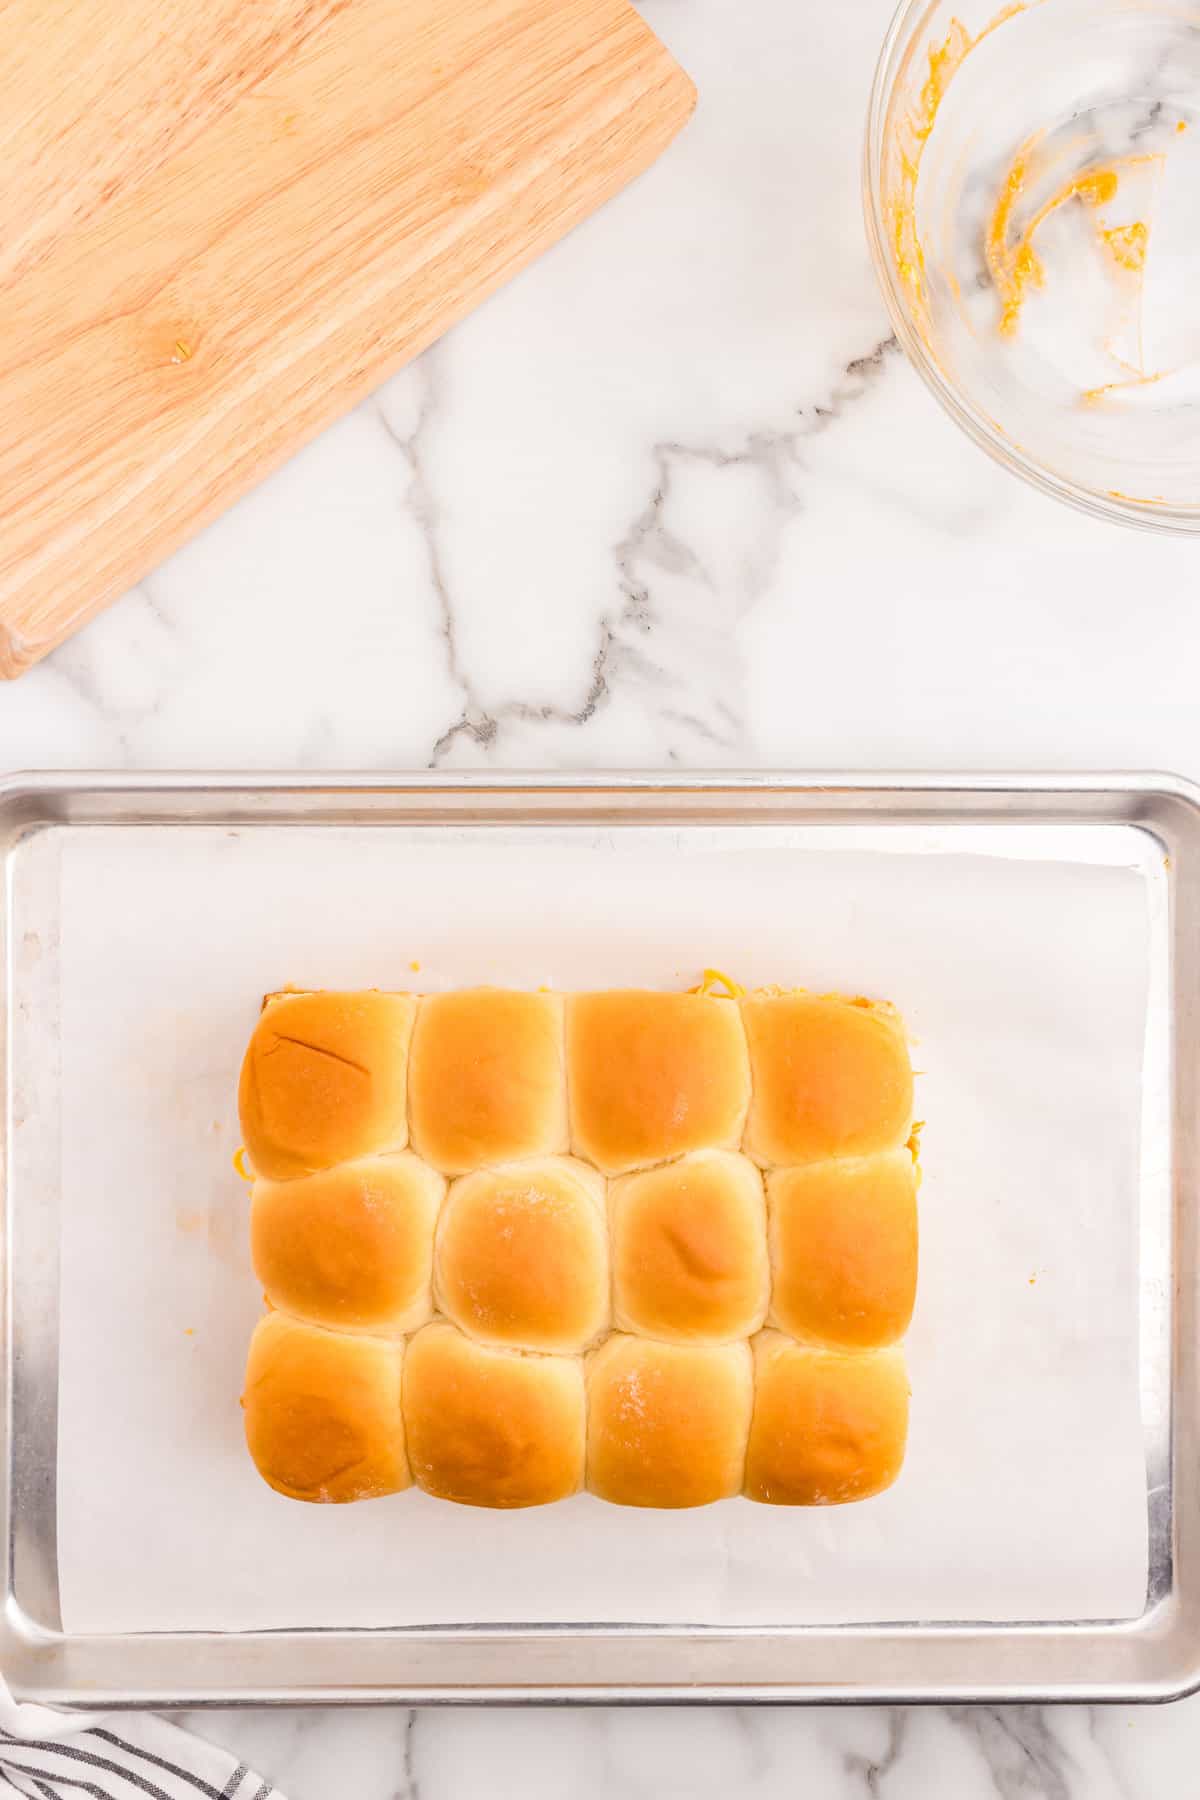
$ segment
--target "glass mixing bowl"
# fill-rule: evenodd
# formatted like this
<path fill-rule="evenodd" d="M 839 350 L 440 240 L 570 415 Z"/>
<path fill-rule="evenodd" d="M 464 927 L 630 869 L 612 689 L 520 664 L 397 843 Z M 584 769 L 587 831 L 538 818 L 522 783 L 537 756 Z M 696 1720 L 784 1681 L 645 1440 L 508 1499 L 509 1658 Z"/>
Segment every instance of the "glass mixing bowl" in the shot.
<path fill-rule="evenodd" d="M 996 0 L 904 0 L 884 43 L 871 97 L 865 153 L 864 196 L 871 251 L 898 338 L 946 410 L 990 454 L 1039 488 L 1103 517 L 1163 530 L 1200 531 L 1200 6 L 1160 0 L 1034 0 L 1000 9 Z"/>

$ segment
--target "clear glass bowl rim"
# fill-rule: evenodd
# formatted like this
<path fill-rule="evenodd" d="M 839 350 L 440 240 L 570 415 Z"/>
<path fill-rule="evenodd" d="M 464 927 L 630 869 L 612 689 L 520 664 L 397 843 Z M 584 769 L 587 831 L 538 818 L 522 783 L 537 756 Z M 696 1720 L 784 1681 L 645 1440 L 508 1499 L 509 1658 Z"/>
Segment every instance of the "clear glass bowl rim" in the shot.
<path fill-rule="evenodd" d="M 894 331 L 909 360 L 949 416 L 992 459 L 1044 493 L 1094 517 L 1159 533 L 1192 534 L 1200 531 L 1200 503 L 1186 508 L 1124 498 L 1096 491 L 1031 458 L 1002 433 L 945 376 L 912 320 L 889 247 L 883 204 L 881 177 L 885 132 L 896 78 L 910 40 L 936 8 L 939 0 L 901 0 L 883 41 L 872 84 L 864 137 L 862 185 L 865 224 L 870 254 Z"/>

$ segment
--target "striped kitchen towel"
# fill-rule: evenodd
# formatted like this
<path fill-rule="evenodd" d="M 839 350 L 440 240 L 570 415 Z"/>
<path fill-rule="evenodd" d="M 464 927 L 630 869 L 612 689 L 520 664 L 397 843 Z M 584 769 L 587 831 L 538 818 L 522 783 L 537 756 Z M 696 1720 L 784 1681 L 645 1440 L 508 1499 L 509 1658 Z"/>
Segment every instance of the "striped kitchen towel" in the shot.
<path fill-rule="evenodd" d="M 0 1676 L 0 1800 L 15 1794 L 39 1800 L 205 1800 L 284 1800 L 272 1784 L 222 1750 L 150 1714 L 67 1714 L 29 1703 L 17 1704 Z"/>

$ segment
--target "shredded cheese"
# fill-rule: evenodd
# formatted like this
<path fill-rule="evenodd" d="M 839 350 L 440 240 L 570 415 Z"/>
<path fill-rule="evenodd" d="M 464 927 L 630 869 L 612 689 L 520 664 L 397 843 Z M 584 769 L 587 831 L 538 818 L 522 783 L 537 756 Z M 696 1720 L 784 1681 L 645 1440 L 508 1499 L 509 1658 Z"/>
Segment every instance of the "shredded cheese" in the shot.
<path fill-rule="evenodd" d="M 703 972 L 702 981 L 689 992 L 705 995 L 720 991 L 720 996 L 735 999 L 744 997 L 746 990 L 729 976 L 718 969 L 706 968 Z"/>

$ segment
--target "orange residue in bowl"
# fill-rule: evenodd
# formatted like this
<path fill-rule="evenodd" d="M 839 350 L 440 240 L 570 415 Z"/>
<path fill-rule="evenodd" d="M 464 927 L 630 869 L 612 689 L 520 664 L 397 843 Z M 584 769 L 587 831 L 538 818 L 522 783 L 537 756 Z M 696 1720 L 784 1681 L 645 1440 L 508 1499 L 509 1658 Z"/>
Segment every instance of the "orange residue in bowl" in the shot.
<path fill-rule="evenodd" d="M 1142 281 L 1145 268 L 1150 226 L 1145 218 L 1111 224 L 1102 213 L 1118 196 L 1122 173 L 1140 164 L 1162 164 L 1162 154 L 1123 157 L 1073 174 L 1042 204 L 1015 237 L 1013 229 L 1021 195 L 1025 192 L 1039 135 L 1019 148 L 1002 182 L 990 216 L 984 250 L 999 302 L 998 328 L 1002 336 L 1015 336 L 1027 294 L 1045 286 L 1045 268 L 1034 242 L 1035 236 L 1051 215 L 1074 201 L 1095 214 L 1097 244 L 1115 273 Z M 914 98 L 892 126 L 893 155 L 891 183 L 885 181 L 884 203 L 895 264 L 920 334 L 930 343 L 925 258 L 916 219 L 917 187 L 924 150 L 953 79 L 969 55 L 998 28 L 1044 0 L 1017 0 L 1003 8 L 974 37 L 960 19 L 952 19 L 944 40 L 926 45 L 927 73 L 918 89 L 914 79 L 908 91 Z M 1175 132 L 1187 132 L 1188 121 L 1180 117 Z M 1088 401 L 1099 398 L 1107 389 L 1085 395 Z M 1135 381 L 1146 378 L 1134 370 Z"/>
<path fill-rule="evenodd" d="M 895 129 L 899 171 L 894 193 L 885 198 L 896 267 L 918 319 L 925 319 L 927 308 L 924 286 L 924 255 L 916 223 L 916 193 L 922 155 L 953 77 L 971 52 L 997 28 L 1042 0 L 1013 0 L 973 38 L 961 19 L 952 19 L 945 40 L 927 47 L 928 72 L 914 105 Z"/>
<path fill-rule="evenodd" d="M 1101 165 L 1094 165 L 1066 179 L 1034 212 L 1021 229 L 1014 230 L 1014 216 L 1031 178 L 1031 166 L 1043 134 L 1038 134 L 1020 147 L 1006 174 L 991 213 L 985 240 L 986 261 L 1000 306 L 999 330 L 1003 336 L 1015 335 L 1027 294 L 1045 286 L 1045 267 L 1035 245 L 1036 234 L 1053 214 L 1075 201 L 1093 213 L 1098 244 L 1119 268 L 1140 276 L 1144 268 L 1149 232 L 1148 222 L 1139 220 L 1113 227 L 1106 224 L 1102 211 L 1116 200 L 1122 175 L 1135 167 L 1161 164 L 1162 157 L 1154 153 L 1126 156 Z"/>
<path fill-rule="evenodd" d="M 1144 221 L 1136 221 L 1130 224 L 1101 231 L 1100 236 L 1109 253 L 1119 267 L 1140 274 L 1144 268 L 1149 234 L 1149 224 Z"/>

